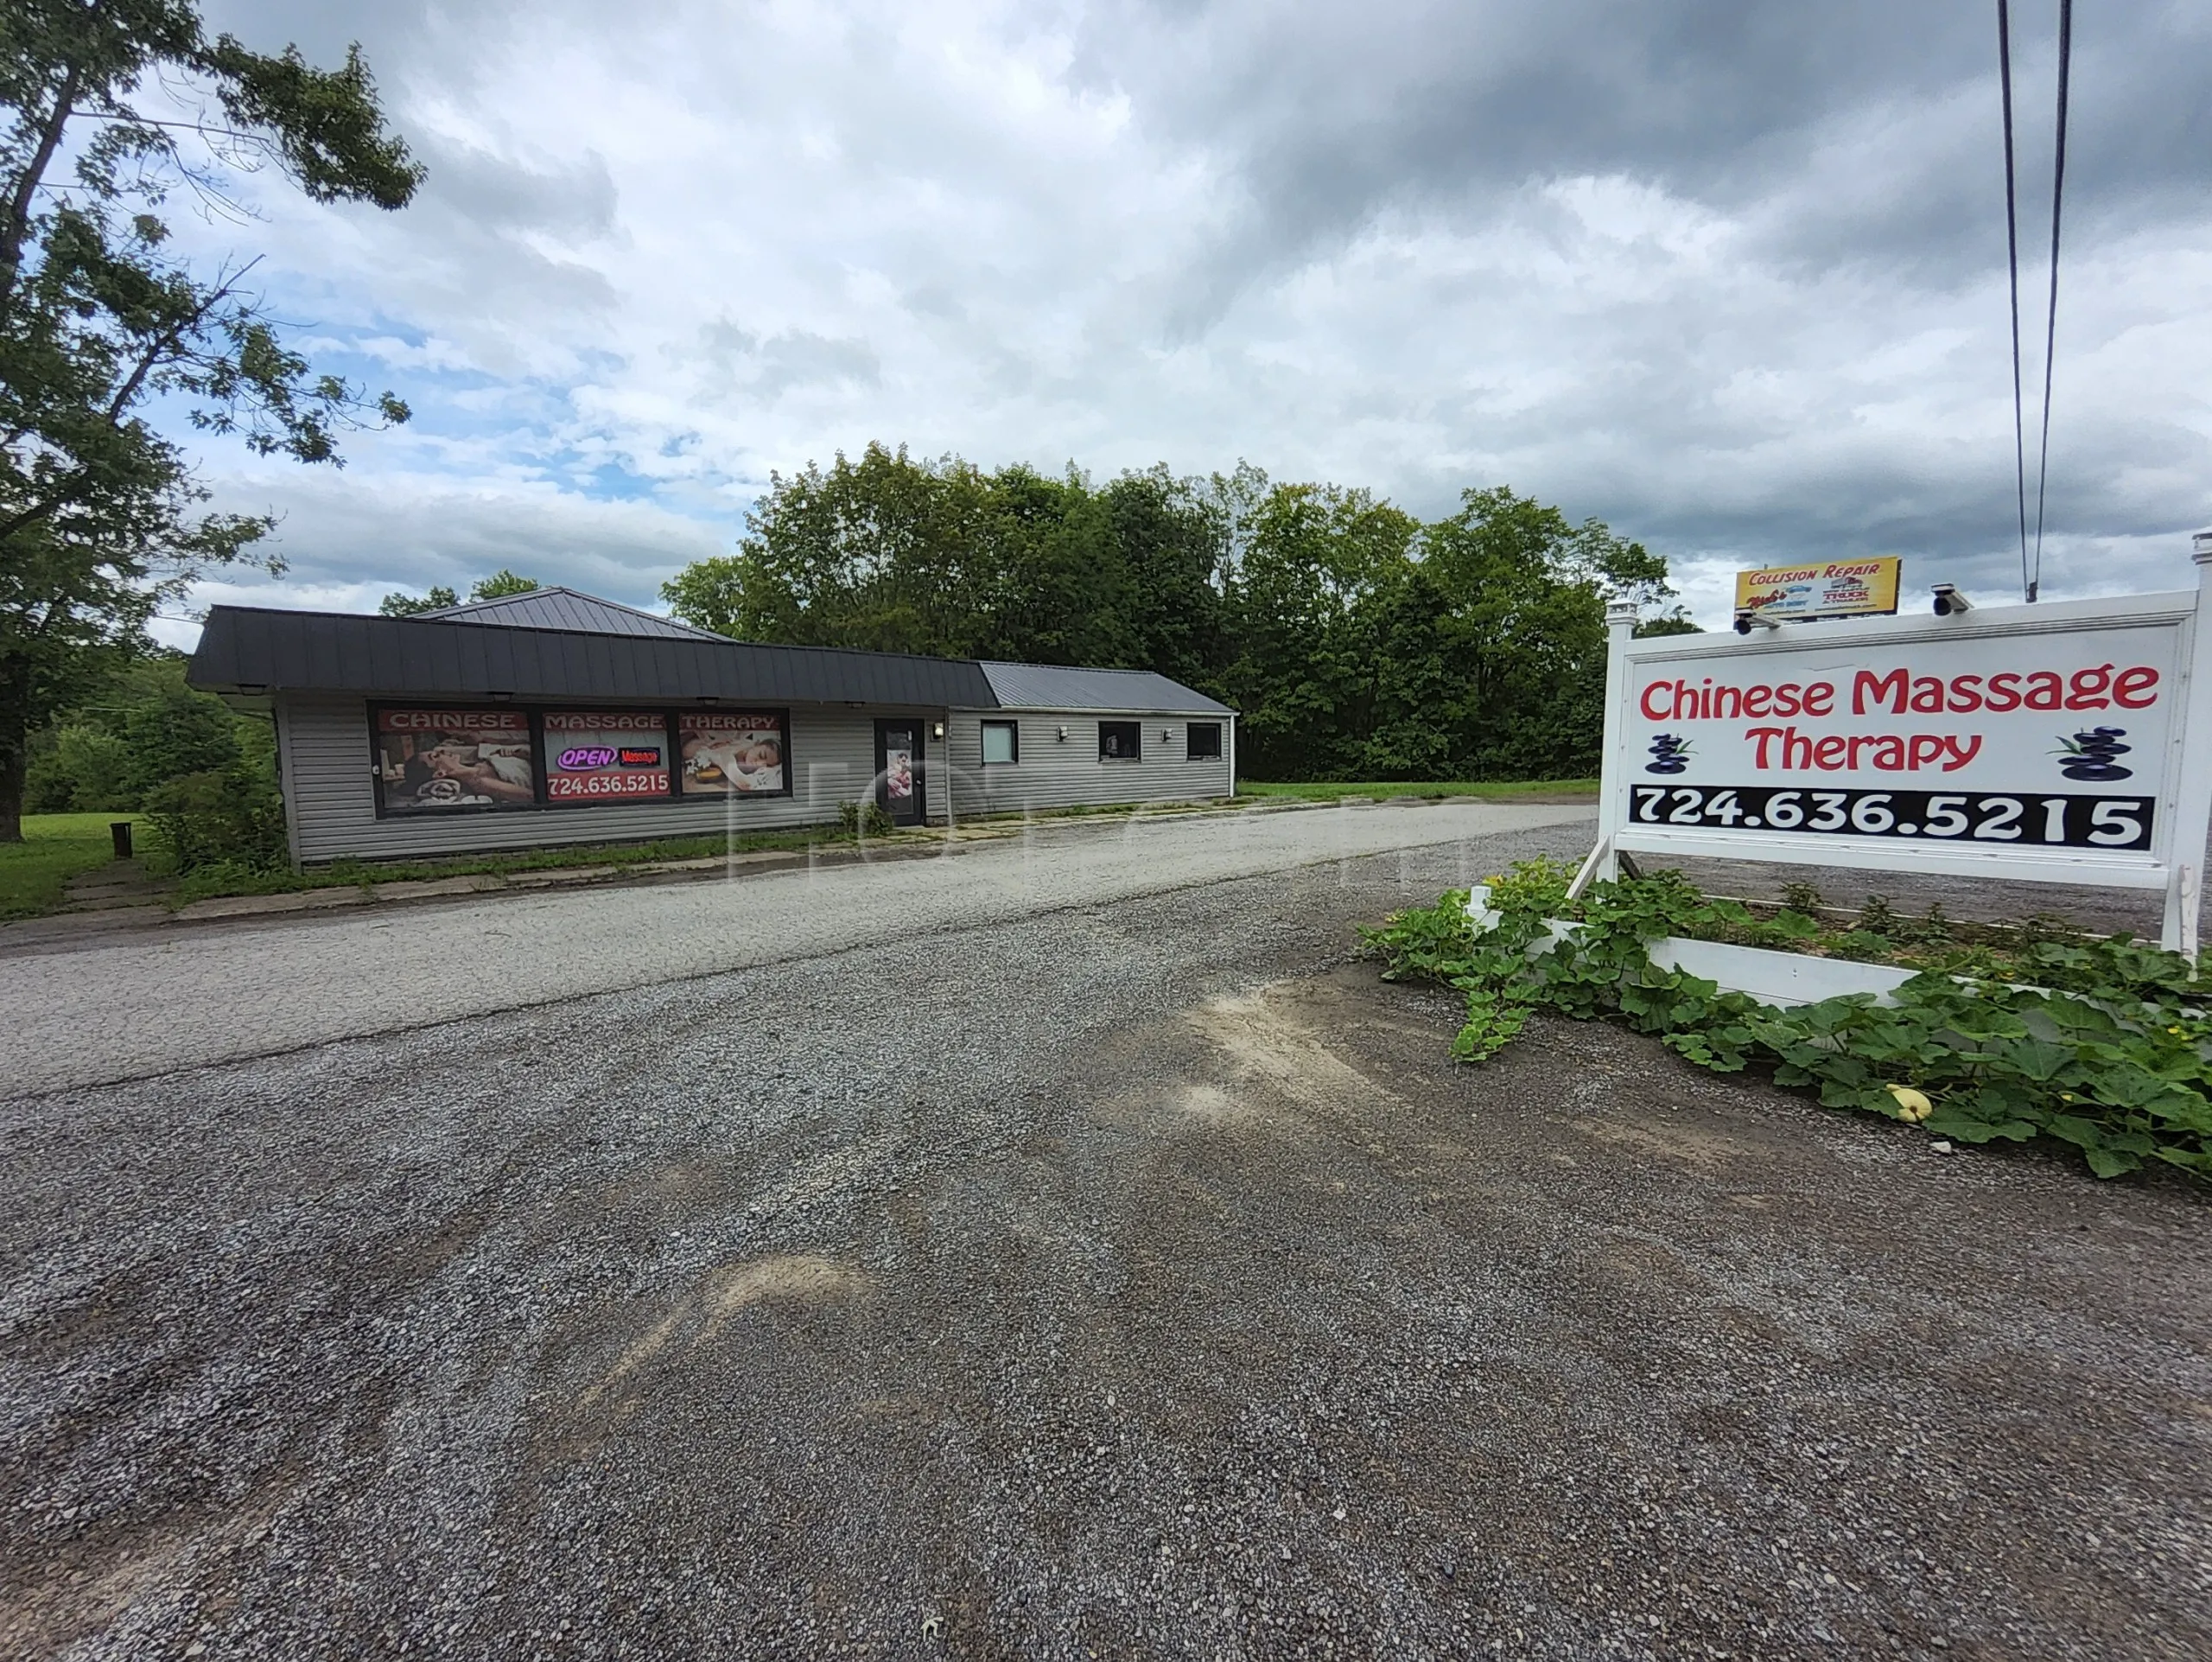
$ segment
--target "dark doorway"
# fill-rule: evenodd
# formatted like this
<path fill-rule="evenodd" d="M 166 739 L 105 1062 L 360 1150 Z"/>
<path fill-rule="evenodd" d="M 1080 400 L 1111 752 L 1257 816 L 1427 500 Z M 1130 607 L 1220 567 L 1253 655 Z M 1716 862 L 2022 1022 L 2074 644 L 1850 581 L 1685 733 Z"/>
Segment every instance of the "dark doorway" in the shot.
<path fill-rule="evenodd" d="M 876 802 L 895 824 L 908 825 L 922 824 L 925 814 L 925 785 L 924 723 L 917 718 L 878 719 L 875 723 Z"/>

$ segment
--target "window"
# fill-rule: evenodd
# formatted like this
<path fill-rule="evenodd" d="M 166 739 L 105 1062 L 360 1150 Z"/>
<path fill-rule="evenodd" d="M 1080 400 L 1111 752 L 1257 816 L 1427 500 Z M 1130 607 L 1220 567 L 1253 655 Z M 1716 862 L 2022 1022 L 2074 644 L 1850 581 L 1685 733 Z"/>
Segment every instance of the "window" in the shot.
<path fill-rule="evenodd" d="M 987 721 L 982 723 L 982 761 L 984 765 L 1017 763 L 1019 759 L 1019 730 L 1017 723 L 1011 721 Z"/>
<path fill-rule="evenodd" d="M 1219 759 L 1222 755 L 1222 725 L 1218 723 L 1191 723 L 1186 725 L 1186 759 L 1193 761 Z"/>
<path fill-rule="evenodd" d="M 1099 755 L 1101 761 L 1141 761 L 1141 723 L 1135 722 L 1100 722 L 1099 726 Z"/>
<path fill-rule="evenodd" d="M 791 774 L 788 767 L 787 713 L 781 711 L 734 712 L 682 712 L 677 717 L 680 790 L 683 796 L 791 795 Z"/>
<path fill-rule="evenodd" d="M 548 802 L 556 805 L 594 805 L 611 800 L 666 798 L 671 793 L 667 716 L 661 711 L 607 710 L 595 712 L 547 711 L 541 716 L 541 766 Z"/>
<path fill-rule="evenodd" d="M 539 794 L 529 713 L 516 708 L 383 708 L 375 711 L 373 727 L 377 813 L 385 817 L 535 806 Z"/>

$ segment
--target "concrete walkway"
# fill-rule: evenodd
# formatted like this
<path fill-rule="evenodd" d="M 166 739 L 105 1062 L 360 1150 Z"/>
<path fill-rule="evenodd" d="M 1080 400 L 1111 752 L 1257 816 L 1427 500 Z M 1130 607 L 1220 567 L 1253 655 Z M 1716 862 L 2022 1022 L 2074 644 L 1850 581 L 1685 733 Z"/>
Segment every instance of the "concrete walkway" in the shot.
<path fill-rule="evenodd" d="M 0 1094 L 18 1095 L 149 1076 L 167 1071 L 827 953 L 1068 907 L 1105 906 L 1136 895 L 1592 818 L 1589 805 L 1497 805 L 1459 799 L 1229 817 L 1054 823 L 1014 840 L 949 847 L 945 857 L 752 875 L 727 882 L 456 899 L 432 907 L 310 914 L 124 937 L 67 952 L 0 958 L 0 999 L 13 1018 L 0 1037 Z"/>

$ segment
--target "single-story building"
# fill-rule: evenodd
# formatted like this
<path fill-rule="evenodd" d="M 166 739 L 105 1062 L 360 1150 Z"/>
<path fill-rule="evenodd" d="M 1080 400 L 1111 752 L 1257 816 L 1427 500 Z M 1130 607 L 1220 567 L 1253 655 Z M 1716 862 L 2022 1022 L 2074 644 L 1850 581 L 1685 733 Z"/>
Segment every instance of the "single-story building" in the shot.
<path fill-rule="evenodd" d="M 836 819 L 842 805 L 874 800 L 898 824 L 948 823 L 967 814 L 1224 797 L 1235 791 L 1235 711 L 1160 674 L 745 643 L 579 592 L 556 587 L 404 617 L 216 606 L 187 672 L 189 685 L 273 718 L 294 863 L 400 857 L 784 828 Z"/>

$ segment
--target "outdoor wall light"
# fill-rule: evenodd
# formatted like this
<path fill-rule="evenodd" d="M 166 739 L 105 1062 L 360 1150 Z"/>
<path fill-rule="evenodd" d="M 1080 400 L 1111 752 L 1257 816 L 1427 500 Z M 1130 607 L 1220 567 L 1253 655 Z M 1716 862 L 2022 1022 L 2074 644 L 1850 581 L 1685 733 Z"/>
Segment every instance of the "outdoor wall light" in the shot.
<path fill-rule="evenodd" d="M 1064 724 L 1057 728 L 1057 735 L 1059 742 L 1065 742 L 1068 735 L 1068 729 Z"/>
<path fill-rule="evenodd" d="M 938 721 L 933 725 L 932 736 L 938 741 L 943 741 L 946 735 L 946 723 L 942 721 Z"/>

